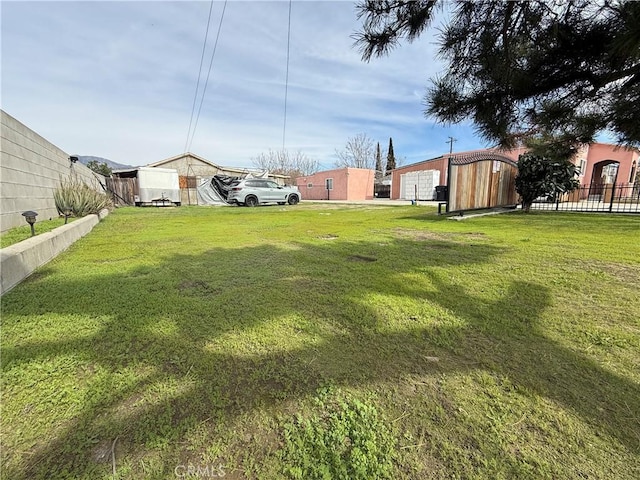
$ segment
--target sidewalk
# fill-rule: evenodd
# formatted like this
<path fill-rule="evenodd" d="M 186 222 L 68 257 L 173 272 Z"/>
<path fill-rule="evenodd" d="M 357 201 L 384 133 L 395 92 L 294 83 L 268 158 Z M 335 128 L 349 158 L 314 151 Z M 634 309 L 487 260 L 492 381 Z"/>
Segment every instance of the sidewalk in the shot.
<path fill-rule="evenodd" d="M 301 203 L 312 203 L 335 204 L 347 204 L 370 205 L 400 206 L 407 206 L 412 205 L 412 201 L 408 200 L 375 199 L 369 200 L 354 200 L 350 201 L 346 200 L 309 200 L 303 199 Z M 418 206 L 432 206 L 437 208 L 439 202 L 435 201 L 418 201 Z"/>

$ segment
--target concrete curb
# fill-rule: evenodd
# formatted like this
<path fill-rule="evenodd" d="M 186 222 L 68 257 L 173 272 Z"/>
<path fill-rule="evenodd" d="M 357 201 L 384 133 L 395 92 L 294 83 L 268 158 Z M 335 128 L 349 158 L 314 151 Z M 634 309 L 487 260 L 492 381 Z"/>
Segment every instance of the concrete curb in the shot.
<path fill-rule="evenodd" d="M 37 236 L 28 239 L 0 250 L 0 296 L 6 293 L 26 278 L 38 268 L 46 264 L 92 230 L 95 225 L 109 214 L 109 210 L 105 209 L 98 214 L 92 214 Z"/>
<path fill-rule="evenodd" d="M 452 220 L 461 221 L 466 219 L 492 215 L 504 214 L 514 212 L 518 209 L 508 208 L 504 208 L 506 209 L 501 209 L 488 212 L 480 213 L 473 213 L 473 211 L 467 214 L 460 216 L 462 215 L 449 214 L 452 215 L 448 217 L 448 220 Z"/>

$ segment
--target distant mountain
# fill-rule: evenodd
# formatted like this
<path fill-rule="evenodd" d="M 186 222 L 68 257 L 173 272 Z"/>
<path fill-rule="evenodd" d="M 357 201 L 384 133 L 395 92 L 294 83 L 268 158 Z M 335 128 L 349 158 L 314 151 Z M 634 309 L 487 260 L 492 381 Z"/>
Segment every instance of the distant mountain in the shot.
<path fill-rule="evenodd" d="M 108 167 L 114 170 L 120 169 L 137 168 L 130 165 L 126 165 L 115 162 L 105 158 L 94 156 L 84 156 L 76 155 L 82 164 L 87 165 L 88 162 L 92 161 L 96 161 L 99 163 L 106 163 Z"/>

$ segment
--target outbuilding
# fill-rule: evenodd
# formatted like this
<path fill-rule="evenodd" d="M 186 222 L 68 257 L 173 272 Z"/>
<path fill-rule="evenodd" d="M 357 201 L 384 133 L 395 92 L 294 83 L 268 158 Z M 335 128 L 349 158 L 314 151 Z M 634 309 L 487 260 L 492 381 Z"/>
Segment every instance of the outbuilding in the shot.
<path fill-rule="evenodd" d="M 199 185 L 217 175 L 244 178 L 249 174 L 258 175 L 264 173 L 256 169 L 237 167 L 221 166 L 194 153 L 188 152 L 149 164 L 148 167 L 159 168 L 171 168 L 177 170 L 179 177 L 179 184 L 181 191 L 181 201 L 185 204 L 198 204 L 198 197 L 197 190 Z M 290 177 L 286 175 L 267 173 L 269 179 L 274 181 L 280 185 L 285 185 L 289 181 Z"/>
<path fill-rule="evenodd" d="M 336 200 L 349 201 L 370 200 L 374 198 L 374 185 L 375 171 L 371 169 L 345 167 L 345 168 L 323 171 L 311 175 L 303 176 L 297 178 L 297 186 L 304 200 Z"/>

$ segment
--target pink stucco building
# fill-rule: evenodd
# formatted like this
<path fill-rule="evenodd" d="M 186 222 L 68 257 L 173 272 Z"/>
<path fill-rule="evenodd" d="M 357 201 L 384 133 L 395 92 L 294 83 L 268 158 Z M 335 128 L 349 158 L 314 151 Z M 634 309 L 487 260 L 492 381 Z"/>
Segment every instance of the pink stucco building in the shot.
<path fill-rule="evenodd" d="M 576 155 L 574 162 L 580 169 L 580 183 L 585 186 L 617 183 L 618 186 L 632 186 L 636 179 L 640 151 L 636 149 L 629 149 L 615 145 L 600 143 L 592 143 L 582 148 Z"/>
<path fill-rule="evenodd" d="M 373 199 L 374 191 L 374 183 L 375 171 L 370 169 L 354 168 L 347 167 L 315 173 L 315 174 L 297 178 L 297 186 L 301 193 L 303 199 L 316 200 L 368 200 Z"/>
<path fill-rule="evenodd" d="M 592 143 L 581 148 L 571 161 L 579 168 L 580 174 L 579 179 L 581 186 L 592 188 L 583 190 L 584 197 L 589 192 L 596 191 L 603 185 L 609 185 L 614 183 L 619 187 L 631 187 L 635 185 L 640 159 L 640 151 L 636 149 L 629 149 L 612 144 L 598 143 Z M 439 184 L 444 186 L 447 182 L 447 174 L 449 154 L 444 154 L 439 157 L 400 167 L 392 171 L 391 199 L 412 198 L 412 189 L 407 190 L 402 178 L 413 178 L 430 171 L 439 171 Z M 517 162 L 519 155 L 527 152 L 525 147 L 508 151 L 495 149 L 478 150 L 469 152 L 453 152 L 452 156 L 477 153 L 483 151 L 497 153 Z"/>

